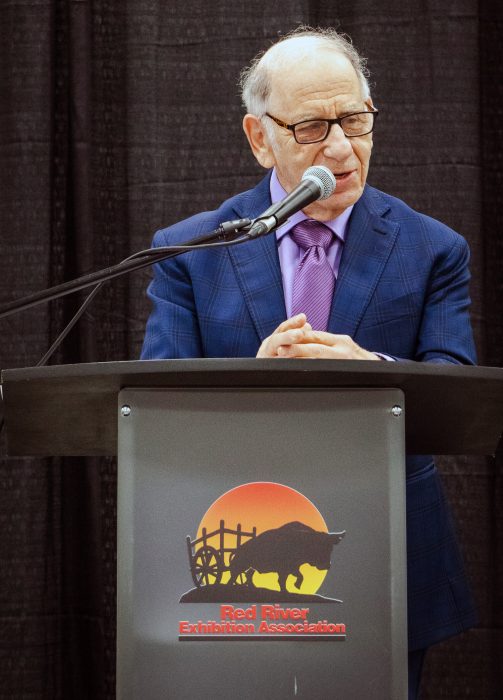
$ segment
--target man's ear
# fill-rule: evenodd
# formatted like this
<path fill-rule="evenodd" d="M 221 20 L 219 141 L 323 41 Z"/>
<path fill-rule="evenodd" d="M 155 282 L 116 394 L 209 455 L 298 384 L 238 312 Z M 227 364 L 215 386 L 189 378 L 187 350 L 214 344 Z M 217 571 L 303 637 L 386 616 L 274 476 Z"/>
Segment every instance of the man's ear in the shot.
<path fill-rule="evenodd" d="M 252 152 L 259 163 L 265 168 L 272 168 L 275 164 L 275 160 L 272 147 L 271 146 L 265 129 L 261 121 L 257 116 L 250 114 L 246 114 L 243 119 L 243 129 L 250 145 Z"/>

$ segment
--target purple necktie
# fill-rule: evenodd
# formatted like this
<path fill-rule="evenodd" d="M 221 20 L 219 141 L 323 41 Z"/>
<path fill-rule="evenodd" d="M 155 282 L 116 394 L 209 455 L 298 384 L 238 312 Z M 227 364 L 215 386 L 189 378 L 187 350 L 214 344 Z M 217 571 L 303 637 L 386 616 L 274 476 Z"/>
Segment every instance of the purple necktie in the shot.
<path fill-rule="evenodd" d="M 333 270 L 326 256 L 326 250 L 333 239 L 333 233 L 328 227 L 321 223 L 313 220 L 305 220 L 293 227 L 291 235 L 296 244 L 305 252 L 294 274 L 292 301 L 292 316 L 303 312 L 314 330 L 327 331 L 328 322 L 335 284 L 335 278 Z"/>

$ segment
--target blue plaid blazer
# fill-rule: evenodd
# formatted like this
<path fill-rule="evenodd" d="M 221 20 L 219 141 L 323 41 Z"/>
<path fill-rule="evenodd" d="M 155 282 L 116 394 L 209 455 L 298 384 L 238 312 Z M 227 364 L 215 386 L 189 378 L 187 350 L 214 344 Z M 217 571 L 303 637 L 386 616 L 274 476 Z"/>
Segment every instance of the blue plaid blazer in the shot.
<path fill-rule="evenodd" d="M 406 204 L 367 185 L 351 216 L 334 295 L 328 330 L 334 333 L 350 335 L 362 347 L 400 359 L 427 362 L 472 364 L 476 359 L 468 312 L 469 250 L 463 238 L 443 224 L 412 210 Z M 153 303 L 144 341 L 141 359 L 213 357 L 254 357 L 262 340 L 273 332 L 286 317 L 281 272 L 274 234 L 234 247 L 189 253 L 156 265 L 148 294 Z M 435 465 L 429 456 L 408 456 L 407 461 L 407 535 L 409 650 L 427 647 L 474 624 L 476 617 L 449 513 Z M 217 211 L 201 213 L 155 234 L 154 246 L 174 245 L 212 230 L 224 221 L 260 215 L 270 204 L 269 175 L 254 188 L 225 201 Z"/>

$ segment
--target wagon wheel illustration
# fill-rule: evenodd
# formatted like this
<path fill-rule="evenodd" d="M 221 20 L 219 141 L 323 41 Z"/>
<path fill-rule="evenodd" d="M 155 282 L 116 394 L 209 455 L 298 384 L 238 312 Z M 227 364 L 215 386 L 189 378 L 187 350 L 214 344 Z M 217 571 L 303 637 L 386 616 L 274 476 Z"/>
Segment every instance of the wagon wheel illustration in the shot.
<path fill-rule="evenodd" d="M 234 585 L 246 585 L 254 587 L 252 582 L 253 570 L 249 569 L 246 571 L 244 571 L 238 574 L 234 582 Z M 231 563 L 236 553 L 234 550 L 230 555 L 229 564 Z"/>
<path fill-rule="evenodd" d="M 191 568 L 191 572 L 194 583 L 198 588 L 202 585 L 212 585 L 220 583 L 222 575 L 222 571 L 223 565 L 221 556 L 218 550 L 210 546 L 205 546 L 198 550 L 193 559 Z"/>

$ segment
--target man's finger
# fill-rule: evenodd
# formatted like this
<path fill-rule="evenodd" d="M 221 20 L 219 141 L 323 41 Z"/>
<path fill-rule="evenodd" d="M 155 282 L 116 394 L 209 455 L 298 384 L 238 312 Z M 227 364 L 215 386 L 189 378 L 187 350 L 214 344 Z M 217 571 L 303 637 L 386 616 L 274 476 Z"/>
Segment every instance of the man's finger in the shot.
<path fill-rule="evenodd" d="M 330 333 L 328 332 L 312 330 L 308 332 L 305 332 L 303 342 L 306 343 L 315 343 L 329 346 L 333 346 L 341 344 L 349 346 L 353 344 L 354 341 L 349 337 L 351 336 Z"/>
<path fill-rule="evenodd" d="M 264 340 L 257 354 L 257 357 L 273 357 L 278 355 L 277 351 L 280 346 L 288 346 L 294 344 L 299 344 L 303 342 L 304 334 L 304 328 L 294 328 L 280 332 L 276 332 Z"/>
<path fill-rule="evenodd" d="M 305 325 L 307 320 L 305 314 L 301 313 L 282 322 L 276 329 L 273 333 L 281 333 L 290 329 L 296 328 L 300 328 Z"/>
<path fill-rule="evenodd" d="M 333 348 L 319 343 L 312 343 L 308 344 L 300 343 L 301 344 L 283 345 L 278 347 L 277 353 L 279 357 L 298 358 L 312 358 L 333 357 Z"/>
<path fill-rule="evenodd" d="M 304 342 L 304 332 L 302 328 L 292 329 L 276 333 L 269 337 L 269 345 L 277 350 L 278 346 L 287 346 L 295 344 L 299 344 Z"/>

